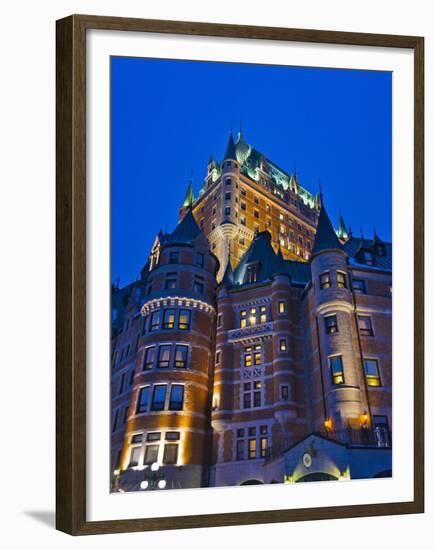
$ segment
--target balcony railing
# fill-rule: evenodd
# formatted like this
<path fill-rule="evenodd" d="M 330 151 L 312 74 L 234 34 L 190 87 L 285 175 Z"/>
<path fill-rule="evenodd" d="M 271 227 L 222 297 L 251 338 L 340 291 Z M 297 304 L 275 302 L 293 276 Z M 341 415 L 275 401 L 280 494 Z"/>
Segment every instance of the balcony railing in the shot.
<path fill-rule="evenodd" d="M 260 336 L 273 335 L 273 322 L 260 323 L 262 324 L 251 325 L 244 328 L 239 328 L 228 331 L 228 341 L 233 341 L 245 340 L 256 337 Z"/>

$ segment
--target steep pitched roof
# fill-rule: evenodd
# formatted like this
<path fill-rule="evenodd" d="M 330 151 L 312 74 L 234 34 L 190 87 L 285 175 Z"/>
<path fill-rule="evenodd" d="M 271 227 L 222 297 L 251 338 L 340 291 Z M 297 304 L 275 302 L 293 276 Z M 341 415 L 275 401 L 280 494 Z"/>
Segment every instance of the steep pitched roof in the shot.
<path fill-rule="evenodd" d="M 229 287 L 233 286 L 234 282 L 234 274 L 229 257 L 228 260 L 222 280 L 220 284 L 222 286 Z"/>
<path fill-rule="evenodd" d="M 314 255 L 325 250 L 335 249 L 342 250 L 342 247 L 339 241 L 328 215 L 324 206 L 322 205 L 319 216 L 315 239 L 312 251 L 312 255 Z"/>
<path fill-rule="evenodd" d="M 230 159 L 232 160 L 236 160 L 237 162 L 236 147 L 233 136 L 233 132 L 231 130 L 226 150 L 224 157 L 224 160 Z"/>
<path fill-rule="evenodd" d="M 339 226 L 337 234 L 340 239 L 347 239 L 349 236 L 348 230 L 347 230 L 341 211 L 340 213 L 339 222 Z"/>
<path fill-rule="evenodd" d="M 191 206 L 194 202 L 194 197 L 192 181 L 191 179 L 189 182 L 184 201 L 182 205 L 182 207 L 187 207 Z"/>
<path fill-rule="evenodd" d="M 162 244 L 175 243 L 190 243 L 195 239 L 201 234 L 201 230 L 197 224 L 191 210 L 189 210 L 177 226 L 172 233 L 165 237 Z"/>
<path fill-rule="evenodd" d="M 368 250 L 372 252 L 373 258 L 373 267 L 388 271 L 392 271 L 392 243 L 382 241 L 383 249 L 386 253 L 384 255 L 380 255 L 375 247 L 373 247 L 373 240 L 359 237 L 351 237 L 341 246 L 351 259 L 351 263 L 355 265 L 356 264 L 363 266 L 365 265 L 357 261 L 356 258 L 361 250 Z"/>

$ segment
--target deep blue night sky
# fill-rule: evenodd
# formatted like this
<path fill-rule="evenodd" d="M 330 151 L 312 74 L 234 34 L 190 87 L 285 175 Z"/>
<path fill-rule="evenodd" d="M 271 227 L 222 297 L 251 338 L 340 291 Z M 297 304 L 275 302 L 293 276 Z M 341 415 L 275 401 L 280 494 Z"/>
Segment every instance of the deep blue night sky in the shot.
<path fill-rule="evenodd" d="M 362 225 L 365 237 L 372 237 L 373 225 L 384 240 L 391 240 L 392 125 L 391 102 L 392 74 L 384 72 L 287 67 L 113 57 L 112 62 L 111 103 L 112 138 L 112 281 L 119 277 L 121 287 L 135 279 L 145 262 L 155 236 L 160 228 L 171 230 L 176 225 L 178 209 L 183 199 L 191 172 L 196 196 L 206 171 L 206 166 L 211 152 L 219 162 L 224 154 L 232 121 L 236 133 L 242 118 L 244 139 L 288 172 L 296 165 L 300 184 L 315 193 L 320 179 L 327 209 L 333 222 L 337 223 L 340 205 L 346 223 L 351 226 L 355 236 Z"/>

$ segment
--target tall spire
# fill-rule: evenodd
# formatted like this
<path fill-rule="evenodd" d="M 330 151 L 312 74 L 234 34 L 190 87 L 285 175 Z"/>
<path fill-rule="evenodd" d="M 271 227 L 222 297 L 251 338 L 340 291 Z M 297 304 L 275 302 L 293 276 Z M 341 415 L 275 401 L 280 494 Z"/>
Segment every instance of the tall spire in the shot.
<path fill-rule="evenodd" d="M 337 237 L 338 235 L 339 239 L 346 240 L 349 238 L 349 233 L 347 229 L 342 215 L 341 209 L 340 207 L 339 218 L 339 227 L 337 233 Z"/>
<path fill-rule="evenodd" d="M 378 235 L 375 227 L 373 227 L 374 236 L 373 238 L 372 245 L 379 244 L 383 244 L 383 242 L 381 238 Z"/>
<path fill-rule="evenodd" d="M 195 199 L 194 198 L 193 188 L 192 181 L 192 176 L 189 181 L 188 187 L 186 193 L 184 201 L 182 205 L 183 208 L 187 207 L 191 207 L 193 204 Z"/>
<path fill-rule="evenodd" d="M 231 265 L 230 256 L 230 246 L 228 246 L 228 254 L 227 263 L 224 274 L 222 280 L 220 284 L 223 286 L 227 286 L 228 287 L 233 286 L 234 282 L 234 273 Z"/>
<path fill-rule="evenodd" d="M 231 128 L 229 139 L 224 157 L 224 160 L 230 159 L 231 160 L 237 160 L 236 152 L 236 148 L 233 136 L 233 132 Z"/>
<path fill-rule="evenodd" d="M 325 208 L 322 204 L 319 216 L 316 234 L 312 251 L 312 255 L 314 255 L 325 250 L 335 249 L 342 250 L 340 243 L 330 220 Z"/>

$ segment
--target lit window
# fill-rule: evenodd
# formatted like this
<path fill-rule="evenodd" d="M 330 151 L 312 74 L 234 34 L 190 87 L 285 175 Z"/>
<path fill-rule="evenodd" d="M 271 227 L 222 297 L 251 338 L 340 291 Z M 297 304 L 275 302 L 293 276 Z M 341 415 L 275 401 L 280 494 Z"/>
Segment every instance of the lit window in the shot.
<path fill-rule="evenodd" d="M 159 348 L 158 363 L 158 367 L 161 368 L 165 368 L 169 367 L 170 359 L 171 345 L 160 345 Z"/>
<path fill-rule="evenodd" d="M 366 294 L 366 285 L 364 280 L 358 279 L 353 279 L 352 282 L 352 288 L 355 294 Z"/>
<path fill-rule="evenodd" d="M 257 323 L 256 308 L 251 308 L 250 311 L 249 319 L 249 323 L 250 325 L 254 325 Z"/>
<path fill-rule="evenodd" d="M 364 365 L 367 383 L 368 386 L 373 386 L 377 387 L 381 386 L 381 382 L 380 378 L 378 362 L 374 359 L 364 359 Z"/>
<path fill-rule="evenodd" d="M 160 324 L 161 310 L 156 310 L 158 311 L 153 311 L 151 315 L 150 327 L 150 331 L 154 331 L 159 329 Z"/>
<path fill-rule="evenodd" d="M 247 367 L 251 367 L 252 365 L 252 348 L 250 347 L 246 348 L 245 347 L 244 358 L 244 366 Z"/>
<path fill-rule="evenodd" d="M 188 330 L 190 327 L 190 317 L 191 313 L 190 310 L 181 309 L 179 313 L 178 326 L 179 329 L 184 330 Z"/>
<path fill-rule="evenodd" d="M 260 323 L 265 323 L 266 321 L 266 306 L 260 306 Z"/>
<path fill-rule="evenodd" d="M 287 351 L 287 340 L 285 339 L 280 339 L 279 342 L 279 348 L 280 352 L 284 352 Z"/>
<path fill-rule="evenodd" d="M 347 288 L 347 284 L 346 277 L 345 273 L 338 271 L 337 272 L 337 280 L 338 288 Z"/>
<path fill-rule="evenodd" d="M 141 388 L 140 388 L 137 402 L 136 413 L 142 413 L 147 411 L 148 409 L 150 394 L 150 386 L 146 386 Z"/>
<path fill-rule="evenodd" d="M 162 385 L 155 385 L 153 389 L 153 394 L 151 406 L 151 411 L 159 411 L 164 410 L 166 395 L 167 387 L 166 383 Z"/>
<path fill-rule="evenodd" d="M 247 314 L 246 310 L 241 310 L 240 315 L 240 328 L 245 328 L 247 325 Z"/>
<path fill-rule="evenodd" d="M 331 287 L 330 277 L 329 272 L 327 272 L 320 275 L 320 288 L 322 289 L 326 289 Z"/>
<path fill-rule="evenodd" d="M 279 301 L 278 304 L 278 310 L 279 314 L 284 314 L 286 311 L 286 303 L 283 301 Z"/>
<path fill-rule="evenodd" d="M 341 356 L 330 357 L 331 376 L 333 385 L 339 385 L 344 384 L 344 378 L 342 358 Z"/>
<path fill-rule="evenodd" d="M 262 458 L 266 457 L 267 453 L 268 442 L 267 437 L 261 437 L 260 440 L 260 455 Z"/>
<path fill-rule="evenodd" d="M 338 332 L 338 329 L 337 318 L 335 314 L 334 315 L 330 315 L 326 317 L 325 316 L 324 322 L 325 320 L 325 329 L 327 334 L 333 334 Z"/>
<path fill-rule="evenodd" d="M 249 267 L 248 265 L 245 275 L 245 283 L 252 283 L 257 281 L 257 266 L 255 265 L 250 265 Z"/>
<path fill-rule="evenodd" d="M 155 347 L 153 346 L 145 349 L 144 360 L 143 365 L 143 369 L 149 369 L 153 367 L 155 355 Z"/>
<path fill-rule="evenodd" d="M 284 216 L 281 212 L 279 215 L 279 218 L 281 221 L 284 220 Z"/>
<path fill-rule="evenodd" d="M 183 410 L 184 392 L 184 386 L 177 384 L 172 384 L 171 389 L 169 405 L 169 410 L 174 410 L 176 411 Z"/>
<path fill-rule="evenodd" d="M 164 310 L 163 327 L 165 329 L 173 329 L 175 325 L 175 310 L 173 309 L 166 309 L 168 310 Z"/>
<path fill-rule="evenodd" d="M 372 325 L 371 318 L 367 316 L 358 316 L 358 324 L 359 330 L 361 335 L 366 336 L 373 336 L 373 330 Z"/>
<path fill-rule="evenodd" d="M 177 344 L 175 347 L 175 367 L 178 368 L 185 368 L 187 365 L 188 350 L 188 346 L 186 345 Z"/>
<path fill-rule="evenodd" d="M 257 447 L 257 443 L 256 439 L 249 439 L 249 445 L 248 450 L 249 448 L 248 458 L 251 459 L 255 459 L 256 457 Z"/>

